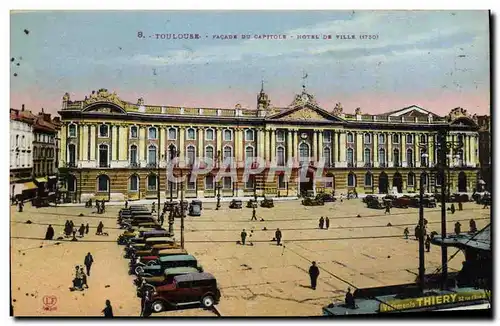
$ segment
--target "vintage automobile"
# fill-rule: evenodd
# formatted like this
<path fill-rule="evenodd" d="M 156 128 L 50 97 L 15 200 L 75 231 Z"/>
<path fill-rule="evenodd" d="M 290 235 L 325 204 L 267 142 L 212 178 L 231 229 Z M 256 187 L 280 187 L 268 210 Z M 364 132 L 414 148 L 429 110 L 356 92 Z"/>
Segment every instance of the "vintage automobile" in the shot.
<path fill-rule="evenodd" d="M 335 202 L 336 200 L 336 199 L 332 194 L 324 193 L 320 193 L 318 194 L 317 194 L 315 199 L 318 200 L 322 200 L 324 202 Z"/>
<path fill-rule="evenodd" d="M 206 308 L 211 308 L 220 301 L 220 294 L 215 277 L 208 273 L 191 273 L 187 274 L 174 276 L 172 283 L 156 287 L 151 291 L 147 291 L 145 295 L 147 301 L 151 306 L 151 310 L 156 313 L 164 310 L 167 308 L 174 308 L 191 304 L 200 304 Z"/>
<path fill-rule="evenodd" d="M 192 200 L 190 204 L 190 205 L 194 205 L 195 204 L 200 206 L 200 210 L 204 209 L 202 208 L 203 204 L 202 206 L 202 201 L 200 200 Z"/>
<path fill-rule="evenodd" d="M 242 207 L 242 201 L 237 199 L 233 199 L 230 203 L 229 208 L 234 209 L 241 209 Z"/>
<path fill-rule="evenodd" d="M 392 206 L 396 208 L 403 208 L 405 209 L 413 205 L 414 200 L 412 197 L 408 196 L 405 195 L 405 196 L 400 197 L 392 201 Z"/>
<path fill-rule="evenodd" d="M 167 268 L 162 275 L 158 276 L 149 277 L 145 277 L 139 276 L 134 280 L 134 284 L 138 287 L 138 296 L 143 297 L 139 293 L 142 292 L 140 288 L 143 288 L 145 284 L 154 285 L 152 286 L 164 285 L 173 281 L 174 276 L 192 273 L 201 273 L 198 269 L 194 267 L 176 267 L 172 268 Z"/>
<path fill-rule="evenodd" d="M 189 207 L 189 215 L 192 216 L 201 216 L 201 205 L 192 202 Z"/>
<path fill-rule="evenodd" d="M 429 208 L 433 208 L 437 207 L 437 203 L 435 198 L 433 196 L 426 195 L 423 199 L 423 206 Z"/>
<path fill-rule="evenodd" d="M 131 244 L 138 243 L 145 243 L 146 239 L 152 238 L 163 237 L 169 237 L 170 233 L 166 230 L 152 230 L 154 231 L 144 232 L 136 237 L 130 238 L 129 238 L 127 242 Z"/>
<path fill-rule="evenodd" d="M 325 203 L 321 200 L 314 199 L 309 197 L 307 197 L 302 200 L 302 205 L 307 206 L 323 206 L 324 204 Z"/>
<path fill-rule="evenodd" d="M 366 202 L 367 206 L 367 208 L 378 209 L 384 209 L 387 203 L 385 200 L 376 196 L 372 196 L 370 200 Z"/>
<path fill-rule="evenodd" d="M 126 258 L 130 258 L 134 260 L 138 257 L 150 256 L 154 256 L 159 255 L 159 253 L 165 250 L 179 249 L 181 248 L 180 244 L 177 243 L 173 241 L 172 242 L 159 244 L 155 244 L 150 248 L 145 249 L 144 247 L 137 250 L 132 250 L 127 253 L 130 255 L 126 255 Z"/>
<path fill-rule="evenodd" d="M 152 237 L 154 238 L 149 238 L 144 241 L 144 243 L 140 243 L 130 244 L 125 247 L 125 258 L 129 258 L 133 256 L 133 254 L 138 254 L 138 252 L 146 252 L 149 250 L 152 254 L 156 248 L 157 252 L 159 250 L 175 248 L 175 239 L 171 237 Z"/>
<path fill-rule="evenodd" d="M 462 203 L 470 201 L 469 200 L 469 196 L 466 194 L 460 194 L 456 193 L 456 194 L 451 195 L 450 202 L 462 202 Z"/>
<path fill-rule="evenodd" d="M 137 218 L 120 220 L 119 225 L 123 228 L 124 228 L 143 226 L 140 224 L 145 223 L 151 223 L 156 222 L 156 218 L 152 216 L 141 216 Z"/>
<path fill-rule="evenodd" d="M 117 240 L 118 244 L 123 245 L 128 244 L 130 239 L 137 237 L 142 237 L 142 236 L 145 232 L 149 232 L 157 230 L 164 231 L 164 229 L 162 228 L 155 229 L 153 228 L 140 228 L 133 230 L 135 229 L 125 231 L 123 234 L 119 235 L 118 239 Z"/>
<path fill-rule="evenodd" d="M 274 207 L 274 203 L 272 199 L 263 198 L 265 199 L 261 201 L 261 205 L 259 206 L 266 208 L 272 208 Z"/>
<path fill-rule="evenodd" d="M 160 257 L 180 255 L 184 255 L 188 254 L 186 250 L 180 248 L 178 249 L 164 249 L 157 251 L 155 255 L 142 256 L 138 256 L 133 259 L 131 259 L 129 265 L 131 273 L 134 273 L 136 266 L 146 266 L 156 264 L 156 262 Z"/>
<path fill-rule="evenodd" d="M 250 199 L 247 203 L 246 207 L 249 208 L 255 208 L 253 207 L 257 208 L 257 201 L 254 199 Z"/>
<path fill-rule="evenodd" d="M 198 263 L 195 257 L 191 255 L 176 255 L 172 256 L 162 256 L 152 264 L 145 266 L 136 266 L 135 271 L 136 275 L 145 276 L 161 276 L 165 269 L 169 268 L 178 267 L 193 267 L 198 268 L 201 272 L 202 270 L 201 266 L 198 266 Z"/>

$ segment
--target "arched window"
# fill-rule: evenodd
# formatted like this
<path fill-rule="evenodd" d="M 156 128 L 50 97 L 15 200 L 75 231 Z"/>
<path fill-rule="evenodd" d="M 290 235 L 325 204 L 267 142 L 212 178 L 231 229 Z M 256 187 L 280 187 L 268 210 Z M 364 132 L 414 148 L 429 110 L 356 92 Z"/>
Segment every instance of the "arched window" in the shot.
<path fill-rule="evenodd" d="M 250 176 L 249 174 L 247 181 L 245 183 L 245 189 L 252 189 L 254 188 L 255 180 L 255 175 L 251 174 Z"/>
<path fill-rule="evenodd" d="M 35 159 L 39 158 L 37 156 L 38 152 L 37 154 L 37 149 L 36 146 L 33 150 L 33 158 Z M 70 143 L 70 145 L 68 147 L 72 145 Z"/>
<path fill-rule="evenodd" d="M 356 178 L 355 174 L 351 172 L 351 173 L 348 174 L 348 187 L 355 187 L 356 185 Z"/>
<path fill-rule="evenodd" d="M 155 140 L 153 139 L 157 139 L 157 131 L 156 127 L 149 127 L 148 132 L 148 139 Z"/>
<path fill-rule="evenodd" d="M 224 141 L 232 141 L 232 131 L 228 129 L 224 130 Z"/>
<path fill-rule="evenodd" d="M 192 166 L 194 164 L 196 155 L 195 152 L 195 147 L 193 145 L 189 145 L 187 148 L 187 162 L 189 166 Z"/>
<path fill-rule="evenodd" d="M 19 145 L 19 135 L 16 135 L 15 146 L 18 147 Z"/>
<path fill-rule="evenodd" d="M 68 127 L 68 136 L 72 138 L 72 137 L 76 137 L 76 125 L 74 124 L 70 124 Z"/>
<path fill-rule="evenodd" d="M 409 172 L 411 173 L 408 173 L 408 178 L 407 185 L 410 187 L 414 187 L 415 185 L 415 174 L 413 172 Z"/>
<path fill-rule="evenodd" d="M 21 142 L 21 147 L 24 149 L 26 146 L 25 141 L 25 137 L 26 136 L 22 135 Z"/>
<path fill-rule="evenodd" d="M 168 129 L 168 139 L 171 140 L 176 140 L 177 132 L 178 131 L 174 128 L 172 127 Z"/>
<path fill-rule="evenodd" d="M 205 189 L 208 190 L 213 190 L 214 188 L 214 179 L 213 175 L 210 174 L 205 177 Z"/>
<path fill-rule="evenodd" d="M 103 124 L 99 126 L 99 137 L 103 137 L 105 138 L 109 136 L 109 127 L 110 126 Z"/>
<path fill-rule="evenodd" d="M 284 174 L 280 174 L 279 176 L 278 174 L 278 189 L 282 190 L 286 189 L 285 176 Z"/>
<path fill-rule="evenodd" d="M 131 145 L 130 150 L 130 164 L 132 165 L 136 165 L 138 161 L 137 158 L 137 146 L 135 145 Z"/>
<path fill-rule="evenodd" d="M 413 167 L 413 151 L 412 149 L 408 149 L 406 155 L 407 163 L 408 167 Z"/>
<path fill-rule="evenodd" d="M 225 146 L 223 150 L 223 161 L 226 162 L 230 162 L 232 158 L 232 148 L 229 146 Z"/>
<path fill-rule="evenodd" d="M 230 190 L 228 189 L 232 189 L 232 178 L 230 177 L 224 177 L 223 180 L 223 189 Z"/>
<path fill-rule="evenodd" d="M 69 144 L 68 147 L 68 163 L 72 165 L 74 165 L 76 161 L 76 146 L 73 144 Z M 35 158 L 36 156 L 36 147 L 35 149 Z"/>
<path fill-rule="evenodd" d="M 371 134 L 367 133 L 365 133 L 364 136 L 364 143 L 366 144 L 370 144 L 371 142 Z"/>
<path fill-rule="evenodd" d="M 348 148 L 347 151 L 347 161 L 348 165 L 352 166 L 354 163 L 354 152 L 352 148 Z"/>
<path fill-rule="evenodd" d="M 254 148 L 251 146 L 247 146 L 245 149 L 245 158 L 247 163 L 252 162 L 253 162 L 254 154 Z"/>
<path fill-rule="evenodd" d="M 412 134 L 409 134 L 406 136 L 406 140 L 407 144 L 413 144 L 413 136 Z"/>
<path fill-rule="evenodd" d="M 102 167 L 108 167 L 109 165 L 109 160 L 108 162 L 109 157 L 108 146 L 107 144 L 100 144 L 99 147 L 99 166 Z"/>
<path fill-rule="evenodd" d="M 420 143 L 423 144 L 427 143 L 427 139 L 426 135 L 420 135 Z"/>
<path fill-rule="evenodd" d="M 398 150 L 397 148 L 393 150 L 394 164 L 395 167 L 399 167 L 400 165 L 400 155 L 399 148 Z"/>
<path fill-rule="evenodd" d="M 106 175 L 100 175 L 98 178 L 98 192 L 108 192 L 109 190 L 109 177 Z"/>
<path fill-rule="evenodd" d="M 325 161 L 325 165 L 328 167 L 331 166 L 331 151 L 329 147 L 324 147 L 323 152 L 323 156 Z"/>
<path fill-rule="evenodd" d="M 156 165 L 157 155 L 157 150 L 156 146 L 152 145 L 149 145 L 148 150 L 148 163 L 150 166 L 154 166 Z"/>
<path fill-rule="evenodd" d="M 308 144 L 303 142 L 299 146 L 299 159 L 301 163 L 304 162 L 309 162 L 310 153 L 309 152 L 309 146 Z"/>
<path fill-rule="evenodd" d="M 254 131 L 249 129 L 245 130 L 245 141 L 254 141 Z"/>
<path fill-rule="evenodd" d="M 130 129 L 130 138 L 134 138 L 134 139 L 138 138 L 138 127 L 136 126 L 131 126 Z"/>
<path fill-rule="evenodd" d="M 196 130 L 192 128 L 189 128 L 187 131 L 187 139 L 190 140 L 195 140 L 196 138 Z"/>
<path fill-rule="evenodd" d="M 187 190 L 194 191 L 196 190 L 196 176 L 191 176 L 193 175 L 189 174 L 186 179 L 187 181 Z"/>
<path fill-rule="evenodd" d="M 177 149 L 175 145 L 174 144 L 170 144 L 166 153 L 165 153 L 167 157 L 167 161 L 170 162 L 177 157 Z"/>
<path fill-rule="evenodd" d="M 208 160 L 213 161 L 214 157 L 214 148 L 210 145 L 205 147 L 205 159 Z"/>
<path fill-rule="evenodd" d="M 139 188 L 139 178 L 138 176 L 134 174 L 135 175 L 130 176 L 129 183 L 129 191 L 137 192 Z"/>
<path fill-rule="evenodd" d="M 427 152 L 425 148 L 421 148 L 420 151 L 420 156 L 421 164 L 423 167 L 427 167 L 428 165 L 428 156 Z"/>
<path fill-rule="evenodd" d="M 285 132 L 282 130 L 277 130 L 276 135 L 277 141 L 280 142 L 284 142 L 285 140 Z"/>
<path fill-rule="evenodd" d="M 212 129 L 206 129 L 205 134 L 205 140 L 206 140 L 209 141 L 207 140 L 213 141 L 214 139 L 214 130 Z"/>
<path fill-rule="evenodd" d="M 277 165 L 280 166 L 284 166 L 285 164 L 285 151 L 284 147 L 278 145 L 276 153 L 277 161 Z"/>
<path fill-rule="evenodd" d="M 386 149 L 383 148 L 379 149 L 378 158 L 379 162 L 382 167 L 384 167 L 386 163 L 386 157 L 385 150 Z"/>
<path fill-rule="evenodd" d="M 368 171 L 365 175 L 364 182 L 365 187 L 371 187 L 372 185 L 373 175 L 369 172 Z"/>
<path fill-rule="evenodd" d="M 348 132 L 347 135 L 347 141 L 348 143 L 352 143 L 354 142 L 354 138 L 352 133 L 350 132 Z"/>
<path fill-rule="evenodd" d="M 394 134 L 393 137 L 393 143 L 395 144 L 399 144 L 399 134 Z"/>
<path fill-rule="evenodd" d="M 385 144 L 385 134 L 379 134 L 378 139 L 379 137 L 379 144 Z"/>
<path fill-rule="evenodd" d="M 369 148 L 365 148 L 364 153 L 364 162 L 367 164 L 371 164 L 371 150 Z"/>
<path fill-rule="evenodd" d="M 150 191 L 156 191 L 157 189 L 157 176 L 153 174 L 150 174 L 147 178 L 147 190 Z"/>

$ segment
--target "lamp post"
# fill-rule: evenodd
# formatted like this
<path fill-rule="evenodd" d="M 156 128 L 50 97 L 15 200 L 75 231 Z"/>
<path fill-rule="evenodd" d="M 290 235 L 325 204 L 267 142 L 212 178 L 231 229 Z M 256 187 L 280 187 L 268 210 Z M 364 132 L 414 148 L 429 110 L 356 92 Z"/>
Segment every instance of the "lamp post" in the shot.
<path fill-rule="evenodd" d="M 216 210 L 219 210 L 220 206 L 221 208 L 220 201 L 220 191 L 222 187 L 220 180 L 219 182 L 218 180 L 216 185 L 217 191 L 217 199 Z"/>
<path fill-rule="evenodd" d="M 256 191 L 257 189 L 256 184 L 256 180 L 255 175 L 252 175 L 253 181 L 254 200 L 252 207 L 252 220 L 256 220 L 256 215 L 257 199 L 257 195 Z"/>
<path fill-rule="evenodd" d="M 421 171 L 420 178 L 419 208 L 419 223 L 418 221 L 419 229 L 419 286 L 422 293 L 423 293 L 425 286 L 425 262 L 424 239 L 424 231 L 425 227 L 424 218 L 424 208 L 423 204 L 424 194 L 424 188 L 427 184 L 425 177 L 426 173 L 425 171 Z M 426 144 L 419 147 L 423 150 L 425 150 L 424 154 L 422 154 L 422 158 L 424 158 L 424 167 L 427 166 L 427 157 L 428 157 Z"/>
<path fill-rule="evenodd" d="M 170 192 L 170 206 L 168 222 L 169 226 L 168 232 L 172 237 L 174 233 L 173 229 L 174 221 L 174 214 L 172 202 L 173 202 L 173 182 L 171 181 L 172 177 L 172 176 L 167 175 L 169 184 Z M 170 160 L 169 164 L 173 164 L 174 158 L 175 158 L 177 153 L 175 147 L 172 143 L 169 147 L 169 154 Z M 173 165 L 172 167 L 172 175 L 173 173 Z"/>

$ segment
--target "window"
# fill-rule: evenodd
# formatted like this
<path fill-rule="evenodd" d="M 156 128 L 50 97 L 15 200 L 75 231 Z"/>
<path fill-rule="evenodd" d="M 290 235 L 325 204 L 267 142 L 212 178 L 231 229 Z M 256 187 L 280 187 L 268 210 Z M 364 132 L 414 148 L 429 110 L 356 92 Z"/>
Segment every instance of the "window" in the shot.
<path fill-rule="evenodd" d="M 214 176 L 212 175 L 207 175 L 205 178 L 205 189 L 208 190 L 214 190 Z"/>
<path fill-rule="evenodd" d="M 368 171 L 365 175 L 364 182 L 365 187 L 371 187 L 372 185 L 372 181 L 373 177 L 371 173 L 369 172 Z"/>
<path fill-rule="evenodd" d="M 75 192 L 76 190 L 76 179 L 73 175 L 69 175 L 67 181 L 67 191 L 70 192 Z"/>
<path fill-rule="evenodd" d="M 425 144 L 427 143 L 427 139 L 426 135 L 421 135 L 420 138 L 420 142 L 421 144 Z"/>
<path fill-rule="evenodd" d="M 350 132 L 348 133 L 347 134 L 347 142 L 349 143 L 353 143 L 354 141 L 354 137 L 352 133 Z"/>
<path fill-rule="evenodd" d="M 407 185 L 410 187 L 414 187 L 415 185 L 415 174 L 411 172 L 408 175 L 408 180 Z"/>
<path fill-rule="evenodd" d="M 436 186 L 440 186 L 442 185 L 442 181 L 443 177 L 442 173 L 437 173 L 436 176 L 436 182 L 435 180 Z"/>
<path fill-rule="evenodd" d="M 395 144 L 399 144 L 399 134 L 394 134 L 393 137 L 393 143 Z"/>
<path fill-rule="evenodd" d="M 323 156 L 325 160 L 325 164 L 328 168 L 331 164 L 331 151 L 329 147 L 325 147 L 323 150 Z"/>
<path fill-rule="evenodd" d="M 171 140 L 176 140 L 177 132 L 178 131 L 174 128 L 172 127 L 168 129 L 168 139 Z"/>
<path fill-rule="evenodd" d="M 284 147 L 280 146 L 277 149 L 276 155 L 277 159 L 277 165 L 280 166 L 284 166 L 285 164 L 285 151 Z"/>
<path fill-rule="evenodd" d="M 196 138 L 196 130 L 192 128 L 189 128 L 187 131 L 187 139 L 190 140 L 195 140 Z"/>
<path fill-rule="evenodd" d="M 348 187 L 355 187 L 356 185 L 356 178 L 355 176 L 352 172 L 348 174 Z"/>
<path fill-rule="evenodd" d="M 194 165 L 196 153 L 195 155 L 195 147 L 191 145 L 187 147 L 187 164 L 190 166 Z"/>
<path fill-rule="evenodd" d="M 148 139 L 155 140 L 153 139 L 157 139 L 157 128 L 155 127 L 150 127 L 148 130 Z"/>
<path fill-rule="evenodd" d="M 347 151 L 347 161 L 348 165 L 353 165 L 354 161 L 354 153 L 352 148 L 348 148 Z"/>
<path fill-rule="evenodd" d="M 256 175 L 249 175 L 247 181 L 245 183 L 245 188 L 248 189 L 252 189 L 254 188 L 255 176 Z"/>
<path fill-rule="evenodd" d="M 385 144 L 385 134 L 379 134 L 378 138 L 379 142 L 379 144 Z"/>
<path fill-rule="evenodd" d="M 225 146 L 223 152 L 223 162 L 230 161 L 232 157 L 232 148 L 229 146 Z"/>
<path fill-rule="evenodd" d="M 413 167 L 413 151 L 412 149 L 408 149 L 407 152 L 407 158 L 406 156 L 407 163 L 409 167 Z"/>
<path fill-rule="evenodd" d="M 108 161 L 109 156 L 108 151 L 108 145 L 104 144 L 100 144 L 102 145 L 99 145 L 99 167 L 108 167 L 109 164 Z"/>
<path fill-rule="evenodd" d="M 69 144 L 68 147 L 68 163 L 72 165 L 74 165 L 76 161 L 76 146 L 73 144 Z M 36 158 L 36 148 L 34 153 L 35 155 Z"/>
<path fill-rule="evenodd" d="M 254 131 L 252 130 L 247 129 L 246 131 L 245 129 L 245 141 L 254 141 Z"/>
<path fill-rule="evenodd" d="M 398 167 L 400 164 L 400 153 L 398 149 L 394 149 L 393 151 L 394 161 L 394 166 Z"/>
<path fill-rule="evenodd" d="M 364 151 L 364 162 L 368 164 L 372 163 L 371 162 L 371 153 L 370 149 L 366 148 Z"/>
<path fill-rule="evenodd" d="M 381 166 L 385 166 L 386 160 L 385 149 L 381 148 L 380 150 L 379 148 L 379 155 L 378 159 Z"/>
<path fill-rule="evenodd" d="M 152 166 L 155 165 L 156 165 L 157 151 L 156 146 L 152 145 L 151 144 L 148 148 L 148 164 Z"/>
<path fill-rule="evenodd" d="M 331 143 L 331 132 L 329 131 L 324 131 L 323 134 L 324 137 L 323 142 L 326 143 Z"/>
<path fill-rule="evenodd" d="M 137 175 L 133 175 L 130 177 L 129 184 L 129 191 L 133 191 L 134 192 L 138 191 L 139 179 Z"/>
<path fill-rule="evenodd" d="M 207 129 L 205 132 L 205 140 L 208 140 L 213 141 L 214 139 L 214 130 L 212 129 Z"/>
<path fill-rule="evenodd" d="M 135 145 L 131 145 L 130 150 L 130 164 L 135 165 L 133 164 L 137 164 L 137 146 Z"/>
<path fill-rule="evenodd" d="M 206 160 L 210 160 L 213 161 L 214 157 L 214 148 L 210 145 L 205 148 L 205 158 Z"/>
<path fill-rule="evenodd" d="M 423 167 L 427 167 L 428 165 L 428 154 L 427 154 L 425 149 L 423 147 L 420 151 L 421 164 Z"/>
<path fill-rule="evenodd" d="M 68 127 L 68 136 L 71 137 L 76 137 L 76 125 L 74 124 L 70 124 Z"/>
<path fill-rule="evenodd" d="M 104 137 L 104 138 L 109 136 L 109 126 L 104 124 L 103 124 L 99 126 L 99 137 Z"/>
<path fill-rule="evenodd" d="M 138 138 L 138 130 L 137 126 L 131 126 L 130 129 L 130 138 Z"/>
<path fill-rule="evenodd" d="M 329 176 L 325 177 L 325 187 L 328 188 L 333 188 L 334 184 L 334 177 L 327 177 Z"/>
<path fill-rule="evenodd" d="M 98 192 L 108 192 L 109 190 L 109 177 L 106 175 L 100 175 L 98 178 Z"/>
<path fill-rule="evenodd" d="M 231 177 L 224 177 L 223 180 L 223 189 L 232 189 L 232 181 Z"/>
<path fill-rule="evenodd" d="M 407 144 L 413 144 L 413 135 L 409 134 L 406 136 L 406 140 Z"/>
<path fill-rule="evenodd" d="M 278 189 L 282 190 L 285 189 L 286 189 L 285 176 L 284 174 L 280 174 L 278 177 Z"/>
<path fill-rule="evenodd" d="M 232 141 L 232 131 L 230 130 L 224 130 L 224 141 Z"/>
<path fill-rule="evenodd" d="M 247 163 L 249 163 L 253 162 L 254 152 L 254 148 L 251 146 L 247 146 L 245 149 L 245 158 Z"/>
<path fill-rule="evenodd" d="M 168 151 L 165 153 L 167 156 L 167 161 L 170 162 L 172 161 L 172 159 L 177 157 L 177 149 L 175 145 L 174 144 L 170 144 L 168 147 Z M 173 156 L 173 158 L 171 157 Z"/>
<path fill-rule="evenodd" d="M 147 190 L 150 191 L 156 191 L 157 189 L 157 176 L 152 174 L 148 176 L 147 181 Z"/>
<path fill-rule="evenodd" d="M 457 152 L 457 160 L 459 165 L 463 165 L 464 161 L 463 163 L 464 157 L 464 153 L 462 149 L 459 149 Z"/>
<path fill-rule="evenodd" d="M 191 177 L 193 176 L 192 175 L 188 175 L 187 178 L 187 190 L 195 191 L 196 189 L 196 179 Z"/>
<path fill-rule="evenodd" d="M 36 159 L 37 157 L 37 148 L 34 148 L 33 153 L 33 158 Z M 68 147 L 68 153 L 69 151 L 69 146 L 75 146 L 70 144 Z M 74 153 L 74 148 L 73 151 Z"/>
<path fill-rule="evenodd" d="M 364 143 L 366 144 L 370 144 L 371 142 L 371 134 L 367 133 L 365 133 L 364 136 Z"/>
<path fill-rule="evenodd" d="M 310 158 L 309 151 L 309 145 L 306 143 L 301 143 L 299 146 L 299 159 L 301 163 L 304 162 L 309 162 L 309 156 Z"/>
<path fill-rule="evenodd" d="M 285 140 L 285 132 L 282 130 L 278 130 L 276 133 L 277 141 L 280 142 L 284 142 Z"/>
<path fill-rule="evenodd" d="M 19 135 L 16 135 L 16 137 L 15 146 L 18 147 L 19 145 Z"/>

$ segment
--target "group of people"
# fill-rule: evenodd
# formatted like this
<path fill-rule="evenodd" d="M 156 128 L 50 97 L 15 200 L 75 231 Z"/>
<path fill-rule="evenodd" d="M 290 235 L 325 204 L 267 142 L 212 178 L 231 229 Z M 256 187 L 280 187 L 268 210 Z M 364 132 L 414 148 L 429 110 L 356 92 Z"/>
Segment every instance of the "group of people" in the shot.
<path fill-rule="evenodd" d="M 94 201 L 96 202 L 97 213 L 99 214 L 103 214 L 105 211 L 105 201 L 103 200 L 98 200 Z"/>
<path fill-rule="evenodd" d="M 282 233 L 280 229 L 278 227 L 277 230 L 275 232 L 275 236 L 272 241 L 276 241 L 278 247 L 279 246 L 281 245 Z M 246 241 L 246 239 L 248 235 L 245 229 L 244 228 L 240 234 L 241 240 L 240 244 L 245 245 Z M 253 231 L 250 232 L 253 233 Z"/>
<path fill-rule="evenodd" d="M 322 229 L 324 228 L 329 229 L 330 221 L 328 217 L 324 218 L 322 215 L 319 220 L 319 228 Z"/>
<path fill-rule="evenodd" d="M 84 264 L 86 267 L 86 274 L 83 268 L 83 266 L 75 266 L 75 277 L 73 281 L 73 290 L 78 290 L 82 291 L 87 288 L 88 289 L 89 287 L 87 281 L 87 276 L 90 276 L 90 273 L 91 267 L 93 263 L 94 262 L 93 257 L 90 252 L 85 256 L 84 260 Z"/>
<path fill-rule="evenodd" d="M 78 232 L 80 237 L 83 237 L 84 235 L 89 233 L 89 224 L 84 225 L 83 222 L 77 231 L 74 224 L 72 220 L 67 220 L 65 224 L 64 233 L 66 237 L 71 237 L 69 236 L 73 235 L 73 239 L 76 240 L 76 233 Z M 46 235 L 46 239 L 51 235 L 50 239 L 47 240 L 51 240 L 54 234 L 54 233 L 53 229 L 51 225 L 49 225 Z"/>

